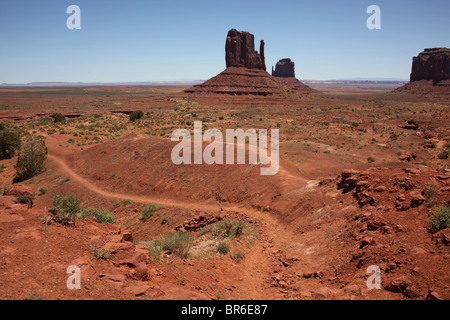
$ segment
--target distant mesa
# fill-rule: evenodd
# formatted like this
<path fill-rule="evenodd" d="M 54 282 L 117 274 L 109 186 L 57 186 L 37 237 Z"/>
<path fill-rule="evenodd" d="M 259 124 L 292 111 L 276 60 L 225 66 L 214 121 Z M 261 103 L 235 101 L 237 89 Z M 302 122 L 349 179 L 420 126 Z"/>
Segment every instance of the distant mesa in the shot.
<path fill-rule="evenodd" d="M 272 66 L 272 76 L 279 77 L 295 77 L 295 65 L 293 61 L 292 62 L 290 58 L 286 58 L 278 61 L 275 67 L 275 70 Z"/>
<path fill-rule="evenodd" d="M 303 93 L 311 93 L 308 90 L 300 91 L 276 77 L 270 75 L 266 70 L 264 51 L 265 42 L 261 39 L 259 53 L 254 49 L 254 35 L 248 32 L 231 29 L 226 36 L 225 50 L 226 70 L 214 77 L 204 82 L 184 91 L 181 95 L 198 98 L 220 98 L 223 103 L 225 98 L 229 102 L 232 98 L 237 103 L 240 96 L 242 103 L 258 103 L 256 102 L 276 104 L 294 100 L 300 100 Z M 262 98 L 271 97 L 270 101 Z"/>
<path fill-rule="evenodd" d="M 396 92 L 401 92 L 425 94 L 428 93 L 436 93 L 438 94 L 443 93 L 447 94 L 450 93 L 450 49 L 446 48 L 428 48 L 415 57 L 413 57 L 412 69 L 410 77 L 410 82 L 403 86 L 393 91 Z"/>
<path fill-rule="evenodd" d="M 426 49 L 417 56 L 413 58 L 412 73 L 411 71 L 410 81 L 413 82 L 423 80 L 431 80 L 436 83 L 441 81 L 450 79 L 450 49 L 446 48 L 432 48 L 430 49 Z"/>
<path fill-rule="evenodd" d="M 303 93 L 313 93 L 318 92 L 311 88 L 300 81 L 295 77 L 295 63 L 289 58 L 285 58 L 278 61 L 275 67 L 275 70 L 272 66 L 272 76 L 279 78 L 281 80 L 295 89 Z"/>

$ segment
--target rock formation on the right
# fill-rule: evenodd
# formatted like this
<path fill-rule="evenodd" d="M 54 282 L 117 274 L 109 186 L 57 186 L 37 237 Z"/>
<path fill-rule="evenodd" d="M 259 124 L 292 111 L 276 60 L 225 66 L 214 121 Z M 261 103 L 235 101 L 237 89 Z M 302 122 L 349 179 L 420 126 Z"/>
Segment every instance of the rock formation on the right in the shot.
<path fill-rule="evenodd" d="M 275 67 L 275 70 L 272 66 L 272 76 L 276 77 L 292 87 L 296 90 L 305 93 L 313 93 L 318 92 L 300 81 L 295 77 L 295 63 L 289 58 L 285 58 L 278 61 Z"/>
<path fill-rule="evenodd" d="M 426 94 L 430 93 L 437 94 L 450 94 L 450 49 L 446 48 L 428 48 L 415 57 L 413 57 L 412 70 L 410 76 L 410 82 L 403 86 L 394 90 L 394 92 L 404 92 L 416 94 Z"/>
<path fill-rule="evenodd" d="M 278 61 L 275 67 L 275 70 L 272 66 L 272 76 L 279 77 L 295 77 L 295 65 L 293 61 L 292 62 L 290 58 L 286 58 Z"/>
<path fill-rule="evenodd" d="M 416 57 L 413 58 L 412 71 L 410 77 L 410 82 L 418 81 L 423 80 L 432 80 L 435 84 L 441 81 L 450 79 L 450 49 L 446 48 L 432 48 L 430 49 L 426 49 Z"/>

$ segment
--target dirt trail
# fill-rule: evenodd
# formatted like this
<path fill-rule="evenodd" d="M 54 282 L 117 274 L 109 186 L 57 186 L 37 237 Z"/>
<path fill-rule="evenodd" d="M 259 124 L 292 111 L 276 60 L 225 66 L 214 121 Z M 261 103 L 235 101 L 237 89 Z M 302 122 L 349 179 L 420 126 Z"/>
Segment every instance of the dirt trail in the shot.
<path fill-rule="evenodd" d="M 261 232 L 265 235 L 265 243 L 270 248 L 269 253 L 265 252 L 258 252 L 258 256 L 259 262 L 255 260 L 254 267 L 257 271 L 261 266 L 260 262 L 264 259 L 270 258 L 270 255 L 274 252 L 281 252 L 289 257 L 294 257 L 300 262 L 298 267 L 303 268 L 312 268 L 316 266 L 316 262 L 302 249 L 302 245 L 299 241 L 293 234 L 293 230 L 289 230 L 289 226 L 281 223 L 278 218 L 266 212 L 261 212 L 250 207 L 221 203 L 189 202 L 160 197 L 148 196 L 138 196 L 130 194 L 110 192 L 100 188 L 90 181 L 84 178 L 69 167 L 64 159 L 64 155 L 49 153 L 48 159 L 52 161 L 73 181 L 84 187 L 89 191 L 107 198 L 121 200 L 129 200 L 136 202 L 147 204 L 153 203 L 165 206 L 179 207 L 193 210 L 216 211 L 224 210 L 235 211 L 245 215 L 256 221 L 260 227 Z M 295 181 L 305 184 L 305 180 L 297 176 Z M 286 173 L 291 175 L 288 171 L 283 169 L 280 173 Z M 270 278 L 270 273 L 265 276 Z M 287 176 L 283 179 L 289 180 Z"/>
<path fill-rule="evenodd" d="M 68 175 L 72 181 L 75 181 L 90 191 L 99 195 L 112 199 L 123 200 L 127 199 L 136 202 L 147 204 L 153 203 L 165 206 L 172 206 L 195 210 L 216 211 L 224 210 L 237 211 L 255 219 L 260 219 L 266 222 L 270 226 L 272 226 L 274 236 L 280 237 L 281 228 L 276 218 L 251 208 L 229 204 L 206 203 L 197 201 L 193 202 L 187 202 L 180 200 L 175 200 L 166 198 L 150 196 L 138 196 L 129 194 L 110 192 L 100 188 L 71 169 L 63 159 L 53 154 L 48 154 L 48 158 L 56 163 L 58 167 Z"/>

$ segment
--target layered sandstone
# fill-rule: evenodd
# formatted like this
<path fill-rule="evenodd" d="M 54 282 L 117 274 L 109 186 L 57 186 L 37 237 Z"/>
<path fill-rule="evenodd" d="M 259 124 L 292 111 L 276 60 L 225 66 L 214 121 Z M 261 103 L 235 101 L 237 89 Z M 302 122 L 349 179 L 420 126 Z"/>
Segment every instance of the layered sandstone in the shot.
<path fill-rule="evenodd" d="M 226 67 L 245 67 L 251 69 L 257 69 L 266 70 L 264 51 L 265 42 L 261 39 L 260 46 L 260 53 L 257 52 L 254 47 L 254 35 L 244 31 L 238 31 L 235 29 L 231 29 L 227 34 L 225 50 L 226 52 Z"/>
<path fill-rule="evenodd" d="M 249 32 L 232 29 L 227 34 L 225 49 L 226 70 L 214 77 L 202 83 L 184 91 L 181 95 L 198 98 L 220 98 L 222 102 L 227 102 L 231 99 L 244 103 L 249 102 L 253 103 L 274 104 L 287 103 L 287 101 L 295 101 L 301 98 L 303 93 L 309 93 L 309 90 L 296 90 L 293 85 L 287 83 L 276 77 L 271 76 L 266 70 L 264 51 L 264 41 L 261 41 L 259 53 L 254 50 L 254 36 Z M 242 99 L 235 99 L 240 96 Z M 267 97 L 270 97 L 269 102 Z"/>
<path fill-rule="evenodd" d="M 272 66 L 272 76 L 285 78 L 286 77 L 295 77 L 295 63 L 288 58 L 286 58 L 278 61 L 275 67 L 275 70 Z"/>
<path fill-rule="evenodd" d="M 435 83 L 445 80 L 450 80 L 450 49 L 446 48 L 432 48 L 430 49 L 426 49 L 416 57 L 413 58 L 412 71 L 410 77 L 410 81 L 412 82 L 424 80 L 431 80 Z"/>
<path fill-rule="evenodd" d="M 413 57 L 412 70 L 410 76 L 410 82 L 403 86 L 394 90 L 394 92 L 400 93 L 423 94 L 450 94 L 450 49 L 446 48 L 429 48 L 420 53 L 417 57 Z"/>
<path fill-rule="evenodd" d="M 272 76 L 273 76 L 279 79 L 290 86 L 294 89 L 302 93 L 313 93 L 317 91 L 306 85 L 300 81 L 295 77 L 295 64 L 290 58 L 286 58 L 278 61 L 275 67 L 275 70 L 272 66 Z"/>

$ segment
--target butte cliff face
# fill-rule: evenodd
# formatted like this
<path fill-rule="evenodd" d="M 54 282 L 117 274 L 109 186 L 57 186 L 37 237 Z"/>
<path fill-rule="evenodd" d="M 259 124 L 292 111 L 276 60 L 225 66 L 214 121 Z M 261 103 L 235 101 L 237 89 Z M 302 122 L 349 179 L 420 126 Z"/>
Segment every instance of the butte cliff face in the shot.
<path fill-rule="evenodd" d="M 227 34 L 225 50 L 226 54 L 226 67 L 245 67 L 251 69 L 257 69 L 266 70 L 264 51 L 264 41 L 261 39 L 260 46 L 260 53 L 256 52 L 254 46 L 254 35 L 244 31 L 238 31 L 235 29 L 231 29 Z"/>
<path fill-rule="evenodd" d="M 412 71 L 410 77 L 410 82 L 403 86 L 394 90 L 394 92 L 418 94 L 450 94 L 450 49 L 446 48 L 431 48 L 423 50 L 417 57 L 413 57 Z"/>
<path fill-rule="evenodd" d="M 295 63 L 288 58 L 286 58 L 278 61 L 275 67 L 275 71 L 272 66 L 272 76 L 285 78 L 286 77 L 295 77 Z"/>
<path fill-rule="evenodd" d="M 292 87 L 296 90 L 302 93 L 313 93 L 318 91 L 311 88 L 298 80 L 295 76 L 295 65 L 293 61 L 289 58 L 285 58 L 278 61 L 275 67 L 275 70 L 272 66 L 272 76 L 273 76 L 279 79 Z"/>
<path fill-rule="evenodd" d="M 227 35 L 225 49 L 226 70 L 201 84 L 196 85 L 180 94 L 185 97 L 193 97 L 198 100 L 206 100 L 207 103 L 214 103 L 219 100 L 223 104 L 265 104 L 263 105 L 283 104 L 298 101 L 302 98 L 302 93 L 311 93 L 307 90 L 299 90 L 279 78 L 270 75 L 266 70 L 264 51 L 264 40 L 260 44 L 260 52 L 255 51 L 254 46 L 254 36 L 248 32 L 231 29 Z"/>
<path fill-rule="evenodd" d="M 410 82 L 425 80 L 431 80 L 435 83 L 445 80 L 450 80 L 450 49 L 446 48 L 432 48 L 430 49 L 426 49 L 417 56 L 413 58 L 412 73 L 411 71 Z"/>

